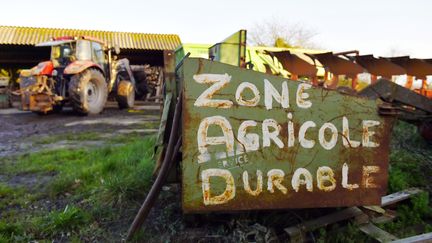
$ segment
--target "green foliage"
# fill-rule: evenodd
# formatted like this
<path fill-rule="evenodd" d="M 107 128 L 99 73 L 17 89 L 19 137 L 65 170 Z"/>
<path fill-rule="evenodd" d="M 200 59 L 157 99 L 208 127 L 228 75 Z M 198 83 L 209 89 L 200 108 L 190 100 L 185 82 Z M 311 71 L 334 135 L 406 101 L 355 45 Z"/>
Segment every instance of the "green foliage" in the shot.
<path fill-rule="evenodd" d="M 144 139 L 131 139 L 126 145 L 113 147 L 109 146 L 92 150 L 79 149 L 77 150 L 63 149 L 26 155 L 21 158 L 19 164 L 6 165 L 6 171 L 10 173 L 26 173 L 47 172 L 54 171 L 58 173 L 48 187 L 51 196 L 57 196 L 61 194 L 70 193 L 77 190 L 81 192 L 87 191 L 91 188 L 102 186 L 102 191 L 113 196 L 133 199 L 135 195 L 142 196 L 145 190 L 141 190 L 149 185 L 151 178 L 151 174 L 153 167 L 152 155 L 153 151 L 154 137 Z M 2 188 L 0 185 L 0 197 Z"/>
<path fill-rule="evenodd" d="M 351 223 L 350 223 L 345 227 L 341 228 L 336 224 L 330 226 L 330 229 L 322 228 L 318 229 L 318 235 L 316 241 L 320 243 L 329 243 L 338 242 L 343 243 L 368 242 L 368 237 L 357 228 L 359 227 Z"/>
<path fill-rule="evenodd" d="M 90 132 L 74 133 L 71 132 L 63 134 L 59 135 L 43 136 L 38 136 L 34 139 L 34 143 L 39 144 L 51 144 L 60 141 L 64 140 L 71 141 L 89 141 L 100 140 L 101 138 L 99 133 L 94 132 Z"/>
<path fill-rule="evenodd" d="M 78 207 L 72 206 L 67 205 L 63 211 L 55 211 L 50 213 L 46 216 L 38 220 L 38 226 L 43 234 L 46 235 L 52 236 L 59 233 L 63 232 L 67 232 L 77 230 L 84 225 L 86 225 L 91 221 L 91 217 L 89 213 L 85 212 Z"/>
<path fill-rule="evenodd" d="M 412 187 L 425 187 L 427 183 L 428 171 L 424 169 L 426 168 L 430 162 L 426 159 L 425 161 L 425 153 L 429 153 L 432 157 L 430 150 L 430 145 L 425 142 L 419 135 L 415 126 L 404 122 L 397 122 L 394 127 L 392 140 L 391 142 L 392 148 L 390 156 L 389 181 L 389 192 L 395 192 Z"/>
<path fill-rule="evenodd" d="M 17 205 L 24 208 L 24 212 L 14 208 L 0 213 L 0 243 L 4 238 L 6 242 L 16 241 L 29 241 L 37 239 L 51 240 L 65 233 L 70 233 L 70 240 L 80 240 L 82 235 L 97 235 L 104 238 L 107 230 L 100 227 L 114 218 L 118 219 L 125 216 L 121 213 L 124 208 L 135 209 L 139 205 L 136 200 L 141 201 L 147 191 L 150 184 L 154 165 L 152 158 L 155 137 L 130 136 L 128 140 L 124 140 L 124 145 L 110 145 L 98 148 L 82 149 L 60 149 L 29 154 L 21 156 L 16 160 L 2 160 L 3 173 L 11 177 L 15 176 L 40 174 L 45 175 L 52 175 L 52 179 L 45 183 L 41 191 L 34 193 L 29 193 L 29 188 L 13 188 L 5 184 L 0 184 L 0 209 Z M 45 203 L 47 201 L 57 202 L 46 208 Z M 37 206 L 38 210 L 25 210 L 29 206 L 33 207 Z M 63 203 L 67 202 L 67 206 Z"/>
<path fill-rule="evenodd" d="M 23 234 L 24 230 L 22 225 L 18 223 L 16 223 L 6 222 L 5 220 L 1 220 L 0 223 L 0 237 L 0 243 L 2 238 L 6 239 L 8 238 L 12 238 L 16 235 L 20 235 Z"/>
<path fill-rule="evenodd" d="M 393 129 L 393 136 L 391 142 L 390 167 L 389 170 L 389 192 L 397 192 L 412 187 L 426 188 L 431 173 L 430 166 L 432 155 L 431 146 L 418 134 L 416 126 L 403 122 L 397 121 Z M 403 204 L 398 206 L 396 220 L 380 226 L 389 232 L 401 237 L 407 237 L 417 233 L 411 228 L 416 225 L 423 225 L 426 231 L 432 229 L 431 225 L 426 222 L 430 220 L 432 214 L 432 210 L 430 206 L 428 193 L 422 193 L 411 198 L 411 204 Z"/>
<path fill-rule="evenodd" d="M 12 187 L 7 185 L 3 183 L 0 183 L 0 212 L 3 210 L 7 209 L 9 207 L 19 206 L 23 201 L 27 199 L 28 201 L 28 194 L 25 194 L 25 190 L 23 188 L 19 187 Z"/>
<path fill-rule="evenodd" d="M 411 212 L 411 213 L 415 213 L 416 218 L 420 219 L 425 217 L 429 217 L 432 216 L 432 210 L 429 206 L 429 194 L 425 192 L 424 192 L 414 196 L 411 200 L 411 201 L 413 205 Z"/>
<path fill-rule="evenodd" d="M 419 165 L 419 160 L 416 160 L 415 156 L 405 151 L 397 150 L 392 152 L 390 156 L 389 181 L 389 192 L 395 192 L 412 187 L 424 187 L 426 183 L 425 178 L 423 174 L 424 173 Z"/>
<path fill-rule="evenodd" d="M 388 223 L 380 226 L 390 232 L 400 237 L 407 237 L 416 234 L 412 228 L 412 226 L 419 225 L 423 225 L 427 232 L 431 230 L 431 225 L 427 224 L 424 220 L 432 216 L 432 210 L 429 205 L 429 197 L 428 193 L 421 193 L 411 198 L 411 205 L 400 205 L 397 210 L 397 219 L 393 222 Z"/>
<path fill-rule="evenodd" d="M 278 37 L 275 41 L 275 42 L 274 46 L 280 48 L 292 48 L 293 46 L 286 42 L 286 40 L 280 37 Z"/>
<path fill-rule="evenodd" d="M 136 139 L 141 137 L 142 136 L 141 134 L 136 132 L 131 132 L 133 133 L 124 134 L 120 134 L 110 139 L 109 143 L 112 144 L 121 144 L 130 143 L 130 141 L 136 140 Z"/>
<path fill-rule="evenodd" d="M 0 234 L 0 243 L 6 243 L 10 242 L 9 237 L 6 236 L 2 234 Z"/>
<path fill-rule="evenodd" d="M 141 198 L 145 195 L 147 189 L 151 184 L 151 179 L 153 168 L 153 163 L 152 159 L 154 139 L 149 139 L 138 143 L 133 143 L 126 147 L 124 147 L 122 153 L 112 154 L 101 164 L 100 170 L 103 176 L 101 179 L 103 193 L 106 202 L 117 204 L 123 202 L 123 200 L 129 200 Z M 98 156 L 103 157 L 104 154 L 110 154 L 110 152 L 106 150 L 98 151 Z"/>
<path fill-rule="evenodd" d="M 13 188 L 10 187 L 2 183 L 0 183 L 0 198 L 8 196 L 12 194 L 13 194 L 14 191 Z"/>

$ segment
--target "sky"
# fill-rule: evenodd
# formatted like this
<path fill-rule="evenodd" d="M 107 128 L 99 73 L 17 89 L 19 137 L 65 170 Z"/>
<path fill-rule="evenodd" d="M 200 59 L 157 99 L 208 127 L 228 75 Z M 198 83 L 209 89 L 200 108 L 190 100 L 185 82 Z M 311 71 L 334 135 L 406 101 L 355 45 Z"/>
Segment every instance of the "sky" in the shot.
<path fill-rule="evenodd" d="M 1 5 L 0 25 L 40 27 L 70 28 L 100 30 L 152 33 L 178 34 L 183 43 L 196 43 L 211 44 L 216 43 L 240 29 L 250 30 L 257 24 L 273 19 L 288 24 L 300 24 L 315 33 L 313 41 L 316 45 L 324 49 L 334 51 L 359 50 L 361 54 L 372 54 L 376 56 L 407 55 L 418 58 L 432 58 L 432 1 L 428 0 L 343 0 L 250 0 L 246 1 L 224 0 L 210 1 L 200 0 L 158 0 L 154 1 L 136 0 L 87 0 L 61 1 L 3 0 Z"/>

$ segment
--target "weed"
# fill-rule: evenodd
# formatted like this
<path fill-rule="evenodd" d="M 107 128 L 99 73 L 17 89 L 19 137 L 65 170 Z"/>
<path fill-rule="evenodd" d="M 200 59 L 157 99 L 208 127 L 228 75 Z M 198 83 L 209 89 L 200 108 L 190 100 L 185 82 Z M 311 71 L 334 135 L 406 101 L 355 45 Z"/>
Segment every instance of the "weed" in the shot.
<path fill-rule="evenodd" d="M 405 189 L 409 187 L 424 187 L 426 184 L 426 180 L 423 172 L 421 166 L 419 166 L 419 160 L 417 160 L 415 155 L 411 154 L 406 151 L 400 150 L 396 150 L 391 153 L 390 157 L 389 180 L 389 192 L 396 192 Z"/>
<path fill-rule="evenodd" d="M 129 141 L 137 140 L 135 139 L 139 138 L 143 136 L 139 133 L 137 132 L 131 132 L 133 133 L 124 134 L 120 134 L 116 136 L 111 139 L 110 139 L 109 143 L 112 144 L 126 144 L 131 142 Z"/>
<path fill-rule="evenodd" d="M 64 140 L 69 141 L 89 141 L 100 140 L 101 138 L 99 133 L 94 132 L 90 132 L 74 133 L 71 132 L 59 135 L 42 136 L 44 137 L 38 136 L 32 140 L 36 144 L 49 144 L 56 143 L 56 142 Z"/>
<path fill-rule="evenodd" d="M 8 208 L 9 207 L 19 206 L 23 204 L 26 199 L 26 192 L 25 188 L 21 187 L 12 187 L 2 183 L 0 183 L 0 211 Z"/>
<path fill-rule="evenodd" d="M 428 225 L 424 220 L 432 215 L 432 210 L 429 205 L 429 198 L 428 193 L 421 193 L 411 198 L 411 205 L 400 205 L 397 210 L 397 217 L 396 221 L 385 224 L 379 226 L 382 228 L 400 237 L 407 237 L 416 234 L 412 226 L 419 225 L 423 225 L 426 231 L 431 230 L 431 225 Z"/>
<path fill-rule="evenodd" d="M 426 188 L 429 184 L 428 179 L 431 172 L 430 164 L 432 156 L 431 149 L 431 145 L 424 141 L 419 135 L 415 126 L 404 122 L 397 122 L 394 127 L 393 132 L 393 137 L 391 143 L 392 151 L 390 155 L 389 182 L 389 192 L 395 192 L 412 187 Z M 423 193 L 416 196 L 411 199 L 411 204 L 404 204 L 399 206 L 397 210 L 398 216 L 396 221 L 379 226 L 389 232 L 401 237 L 406 237 L 415 234 L 412 226 L 419 225 L 423 225 L 426 230 L 432 228 L 426 221 L 432 216 L 432 210 L 430 206 L 428 193 Z"/>
<path fill-rule="evenodd" d="M 368 242 L 368 237 L 357 228 L 359 227 L 351 223 L 350 223 L 345 227 L 340 227 L 339 225 L 335 224 L 329 227 L 331 229 L 321 228 L 318 231 L 318 235 L 316 241 L 320 243 L 332 242 L 342 242 L 340 243 L 350 242 L 354 243 L 355 242 Z"/>
<path fill-rule="evenodd" d="M 155 138 L 135 135 L 126 140 L 124 145 L 108 146 L 98 148 L 80 149 L 62 149 L 40 152 L 21 156 L 16 160 L 2 160 L 2 173 L 11 176 L 17 176 L 29 173 L 49 173 L 53 175 L 52 179 L 46 182 L 46 191 L 30 194 L 24 189 L 10 187 L 6 184 L 0 184 L 0 208 L 10 208 L 11 204 L 18 203 L 26 208 L 33 208 L 33 204 L 37 206 L 39 210 L 24 213 L 18 209 L 9 209 L 1 213 L 2 221 L 10 227 L 8 228 L 0 226 L 0 243 L 3 238 L 8 242 L 15 241 L 29 241 L 37 239 L 53 240 L 64 234 L 68 234 L 68 241 L 83 239 L 104 239 L 105 235 L 109 235 L 107 227 L 114 220 L 124 223 L 129 221 L 133 215 L 129 212 L 126 221 L 123 217 L 123 210 L 135 211 L 138 206 L 137 200 L 141 201 L 151 183 L 153 164 L 152 155 Z M 56 203 L 46 204 L 46 199 Z M 87 234 L 91 238 L 85 238 Z"/>
<path fill-rule="evenodd" d="M 8 243 L 9 241 L 9 237 L 6 236 L 2 234 L 0 234 L 0 243 Z"/>
<path fill-rule="evenodd" d="M 18 223 L 13 223 L 7 222 L 2 220 L 1 222 L 0 220 L 0 235 L 4 237 L 5 238 L 10 238 L 14 236 L 15 235 L 19 235 L 23 234 L 24 231 L 23 226 Z M 1 240 L 1 236 L 0 238 Z"/>
<path fill-rule="evenodd" d="M 52 236 L 58 233 L 63 232 L 73 231 L 79 229 L 83 225 L 85 225 L 91 222 L 91 215 L 77 207 L 67 205 L 63 211 L 55 211 L 50 213 L 46 216 L 41 218 L 39 224 L 40 229 L 43 234 Z"/>
<path fill-rule="evenodd" d="M 14 190 L 14 189 L 8 186 L 3 183 L 0 183 L 0 198 L 8 196 L 12 194 L 13 194 Z"/>

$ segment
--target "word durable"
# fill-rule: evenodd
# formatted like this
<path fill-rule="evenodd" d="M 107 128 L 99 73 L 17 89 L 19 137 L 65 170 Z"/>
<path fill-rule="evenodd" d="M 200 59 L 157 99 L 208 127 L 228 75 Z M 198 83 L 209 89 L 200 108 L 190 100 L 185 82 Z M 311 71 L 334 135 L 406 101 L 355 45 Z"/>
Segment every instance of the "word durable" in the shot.
<path fill-rule="evenodd" d="M 211 205 L 224 204 L 236 197 L 236 187 L 234 178 L 229 170 L 223 169 L 206 169 L 201 172 L 203 199 L 204 205 Z M 360 184 L 354 183 L 350 184 L 348 177 L 349 170 L 348 165 L 344 162 L 342 169 L 342 174 L 341 187 L 347 190 L 354 190 L 360 188 L 375 188 L 380 187 L 375 184 L 373 174 L 380 172 L 380 166 L 363 166 L 362 173 L 362 180 Z M 322 166 L 317 169 L 316 174 L 316 186 L 320 191 L 329 192 L 335 190 L 337 185 L 334 172 L 329 166 Z M 296 192 L 300 192 L 302 185 L 309 192 L 313 192 L 313 177 L 309 170 L 302 168 L 297 168 L 292 176 L 291 183 L 291 187 Z M 272 169 L 267 172 L 267 189 L 271 194 L 275 193 L 275 188 L 284 194 L 288 194 L 288 188 L 282 184 L 285 176 L 284 171 L 279 169 Z M 253 190 L 250 185 L 248 172 L 244 171 L 242 176 L 243 182 L 243 188 L 248 195 L 255 197 L 259 195 L 263 192 L 263 174 L 261 170 L 256 170 L 256 188 Z M 211 186 L 210 177 L 222 177 L 226 185 L 224 192 L 219 195 L 211 196 Z"/>

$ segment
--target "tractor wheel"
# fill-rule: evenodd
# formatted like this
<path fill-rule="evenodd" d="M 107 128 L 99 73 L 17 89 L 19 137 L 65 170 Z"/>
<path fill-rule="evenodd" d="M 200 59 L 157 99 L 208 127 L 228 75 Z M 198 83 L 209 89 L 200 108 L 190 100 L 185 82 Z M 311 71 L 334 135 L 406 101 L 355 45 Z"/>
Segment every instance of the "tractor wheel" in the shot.
<path fill-rule="evenodd" d="M 108 92 L 107 84 L 104 77 L 101 72 L 95 69 L 88 69 L 83 72 L 79 74 L 73 75 L 69 83 L 69 98 L 74 110 L 79 113 L 83 115 L 92 114 L 96 114 L 100 113 L 103 109 L 107 100 Z"/>
<path fill-rule="evenodd" d="M 55 113 L 61 113 L 63 109 L 63 104 L 56 104 L 58 105 L 54 105 L 53 108 L 52 112 Z"/>
<path fill-rule="evenodd" d="M 118 105 L 120 109 L 131 108 L 134 106 L 135 96 L 135 92 L 133 84 L 129 81 L 123 80 L 119 82 L 117 89 L 117 94 L 116 99 L 118 103 Z"/>
<path fill-rule="evenodd" d="M 149 90 L 146 77 L 147 77 L 147 75 L 143 66 L 135 65 L 131 65 L 131 69 L 132 69 L 136 84 L 135 83 L 136 88 L 135 93 L 136 91 L 136 99 L 140 99 L 145 100 L 146 97 L 149 91 Z"/>

